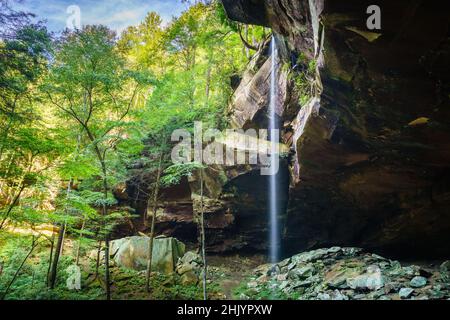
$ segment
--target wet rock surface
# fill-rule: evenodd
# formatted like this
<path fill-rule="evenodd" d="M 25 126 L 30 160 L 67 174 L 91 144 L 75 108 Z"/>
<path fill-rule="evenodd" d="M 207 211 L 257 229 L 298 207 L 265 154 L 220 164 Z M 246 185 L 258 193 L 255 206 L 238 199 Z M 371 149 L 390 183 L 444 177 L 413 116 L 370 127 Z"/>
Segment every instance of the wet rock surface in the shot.
<path fill-rule="evenodd" d="M 444 262 L 441 267 L 425 267 L 414 265 L 402 266 L 398 261 L 387 259 L 378 255 L 365 252 L 360 248 L 338 247 L 327 248 L 302 253 L 295 255 L 276 264 L 265 264 L 254 269 L 253 274 L 246 282 L 245 288 L 241 294 L 241 298 L 248 299 L 268 298 L 314 300 L 394 300 L 407 299 L 411 300 L 422 299 L 426 300 L 443 299 L 450 299 L 450 283 L 448 279 L 448 270 L 444 268 L 448 262 Z"/>

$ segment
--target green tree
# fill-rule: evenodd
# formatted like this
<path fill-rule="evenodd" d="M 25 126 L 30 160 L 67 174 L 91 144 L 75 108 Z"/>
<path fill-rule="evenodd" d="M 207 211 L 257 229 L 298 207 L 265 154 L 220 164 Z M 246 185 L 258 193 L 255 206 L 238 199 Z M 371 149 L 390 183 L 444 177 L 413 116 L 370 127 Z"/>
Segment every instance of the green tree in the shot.
<path fill-rule="evenodd" d="M 48 61 L 47 57 L 50 50 L 50 37 L 45 27 L 41 23 L 34 24 L 30 21 L 33 15 L 11 9 L 9 1 L 1 0 L 0 5 L 0 166 L 0 229 L 4 227 L 7 219 L 19 213 L 18 207 L 24 193 L 30 195 L 37 190 L 36 185 L 42 185 L 45 171 L 52 165 L 48 160 L 55 160 L 57 151 L 59 147 L 57 142 L 55 148 L 51 147 L 54 135 L 45 131 L 48 129 L 43 121 L 39 102 L 36 98 L 36 85 L 46 70 Z"/>
<path fill-rule="evenodd" d="M 148 85 L 149 78 L 126 69 L 124 59 L 116 47 L 115 34 L 103 26 L 87 26 L 80 30 L 66 32 L 57 47 L 54 62 L 47 81 L 43 89 L 46 93 L 50 103 L 60 111 L 59 115 L 73 121 L 79 126 L 88 146 L 96 156 L 101 173 L 101 189 L 103 194 L 102 205 L 102 214 L 104 221 L 103 235 L 105 244 L 104 248 L 105 260 L 105 282 L 106 298 L 110 300 L 109 245 L 109 235 L 110 231 L 107 225 L 110 188 L 114 175 L 111 171 L 117 153 L 112 151 L 119 149 L 119 144 L 128 138 L 127 129 L 131 126 L 126 120 L 133 106 L 134 99 L 143 86 Z"/>

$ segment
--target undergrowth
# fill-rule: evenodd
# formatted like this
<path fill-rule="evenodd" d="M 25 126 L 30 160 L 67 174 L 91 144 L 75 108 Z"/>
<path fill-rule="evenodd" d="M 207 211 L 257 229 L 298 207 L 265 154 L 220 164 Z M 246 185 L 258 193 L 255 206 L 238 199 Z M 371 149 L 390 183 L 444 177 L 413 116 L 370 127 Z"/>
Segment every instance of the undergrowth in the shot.
<path fill-rule="evenodd" d="M 95 278 L 95 269 L 96 261 L 85 256 L 81 258 L 80 264 L 81 272 L 81 290 L 69 290 L 66 285 L 68 275 L 66 271 L 69 266 L 74 264 L 75 259 L 70 250 L 65 250 L 58 265 L 58 274 L 55 289 L 48 289 L 46 282 L 49 263 L 49 255 L 50 249 L 48 245 L 44 244 L 35 249 L 33 253 L 26 261 L 4 299 L 9 300 L 92 300 L 105 299 L 103 276 L 103 265 L 100 266 L 99 273 Z M 125 300 L 147 299 L 160 300 L 196 300 L 203 299 L 201 284 L 193 285 L 185 285 L 180 283 L 179 277 L 175 275 L 169 276 L 156 273 L 152 274 L 151 293 L 145 292 L 145 272 L 125 269 L 112 265 L 111 270 L 112 287 L 111 285 L 112 299 Z M 27 254 L 31 244 L 31 236 L 17 235 L 1 232 L 0 237 L 0 299 L 3 295 L 5 290 Z M 207 284 L 208 295 L 214 295 L 219 289 L 215 283 Z"/>

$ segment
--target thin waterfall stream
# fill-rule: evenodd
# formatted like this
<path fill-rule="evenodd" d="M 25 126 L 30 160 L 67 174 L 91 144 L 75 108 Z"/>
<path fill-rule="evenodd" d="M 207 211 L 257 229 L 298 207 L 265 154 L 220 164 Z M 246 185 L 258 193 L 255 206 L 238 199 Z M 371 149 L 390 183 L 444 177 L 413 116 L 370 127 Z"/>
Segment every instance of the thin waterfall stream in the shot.
<path fill-rule="evenodd" d="M 268 125 L 269 137 L 271 144 L 271 159 L 269 179 L 268 202 L 269 206 L 269 226 L 270 230 L 269 243 L 270 250 L 269 257 L 271 263 L 279 262 L 280 240 L 280 235 L 278 223 L 279 208 L 278 189 L 278 183 L 277 176 L 278 166 L 274 165 L 274 161 L 278 161 L 278 154 L 276 146 L 279 144 L 279 134 L 277 134 L 278 125 L 276 117 L 277 101 L 277 96 L 278 92 L 277 87 L 277 76 L 278 72 L 277 55 L 278 55 L 275 37 L 272 37 L 271 46 L 271 66 L 270 89 L 270 100 L 268 114 Z"/>

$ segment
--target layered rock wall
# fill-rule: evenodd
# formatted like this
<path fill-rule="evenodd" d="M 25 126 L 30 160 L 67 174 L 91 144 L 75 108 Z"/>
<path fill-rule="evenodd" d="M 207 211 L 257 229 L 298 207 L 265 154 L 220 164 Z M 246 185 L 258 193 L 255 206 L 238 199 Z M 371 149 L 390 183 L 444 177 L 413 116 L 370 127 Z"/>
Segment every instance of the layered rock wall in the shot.
<path fill-rule="evenodd" d="M 283 246 L 286 254 L 312 248 L 334 245 L 362 246 L 385 254 L 399 256 L 444 256 L 450 254 L 450 152 L 449 5 L 418 1 L 376 1 L 381 9 L 381 30 L 367 30 L 366 21 L 369 16 L 366 11 L 372 1 L 290 0 L 222 0 L 231 20 L 273 28 L 280 50 L 278 65 L 278 104 L 277 114 L 282 125 L 282 140 L 291 150 L 291 155 L 282 163 L 280 174 L 283 213 L 280 218 L 283 226 Z M 210 251 L 221 252 L 232 250 L 267 250 L 267 216 L 266 209 L 267 179 L 260 175 L 257 166 L 219 167 L 207 169 L 206 176 L 207 201 L 206 220 L 208 247 Z M 266 128 L 270 75 L 270 61 L 267 42 L 254 57 L 236 90 L 229 108 L 231 128 Z M 186 194 L 185 207 L 167 205 L 161 209 L 165 218 L 170 213 L 172 229 L 159 220 L 160 232 L 171 233 L 177 228 L 180 236 L 195 234 L 195 214 L 198 197 L 198 178 L 194 177 L 182 185 Z"/>

